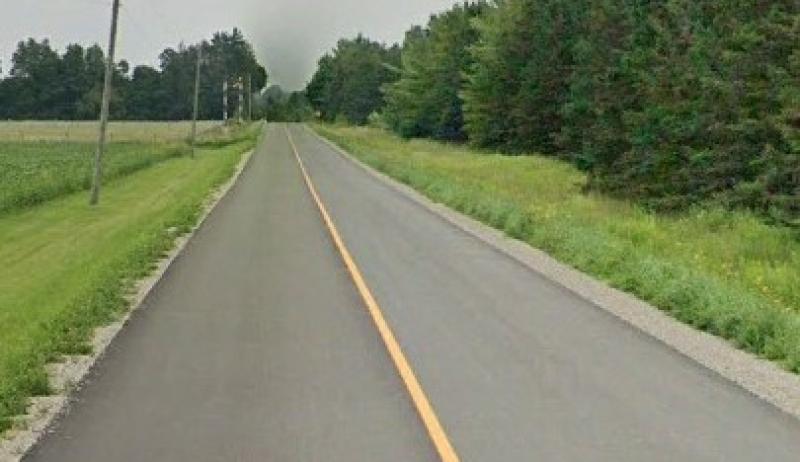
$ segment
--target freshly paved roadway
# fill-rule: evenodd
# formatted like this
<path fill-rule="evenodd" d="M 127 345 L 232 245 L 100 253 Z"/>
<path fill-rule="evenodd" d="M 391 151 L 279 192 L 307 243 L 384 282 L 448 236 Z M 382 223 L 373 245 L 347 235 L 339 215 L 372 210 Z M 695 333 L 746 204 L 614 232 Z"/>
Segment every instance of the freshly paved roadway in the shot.
<path fill-rule="evenodd" d="M 236 187 L 220 205 L 111 348 L 67 415 L 34 451 L 28 460 L 200 460 L 338 461 L 435 460 L 435 452 L 303 184 L 282 126 L 273 126 Z M 291 126 L 293 138 L 320 195 L 383 310 L 462 461 L 797 461 L 800 457 L 800 423 L 445 222 L 354 166 L 300 126 Z"/>

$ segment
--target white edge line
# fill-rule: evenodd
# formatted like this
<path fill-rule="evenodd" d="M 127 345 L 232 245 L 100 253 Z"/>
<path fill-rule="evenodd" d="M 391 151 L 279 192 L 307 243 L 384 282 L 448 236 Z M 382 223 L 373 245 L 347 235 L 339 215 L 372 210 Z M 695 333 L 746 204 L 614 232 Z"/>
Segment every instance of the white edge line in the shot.
<path fill-rule="evenodd" d="M 0 441 L 0 462 L 19 462 L 48 431 L 61 415 L 68 411 L 71 396 L 80 389 L 83 382 L 105 353 L 108 347 L 164 276 L 172 264 L 184 251 L 194 235 L 199 230 L 222 199 L 228 194 L 248 165 L 256 148 L 244 153 L 229 180 L 208 194 L 201 216 L 191 230 L 175 239 L 172 249 L 156 263 L 156 267 L 151 274 L 135 283 L 129 301 L 129 307 L 123 316 L 109 324 L 95 329 L 91 342 L 93 354 L 89 355 L 71 356 L 64 356 L 63 361 L 47 365 L 50 384 L 56 391 L 55 395 L 30 398 L 27 414 L 15 418 L 15 427 L 7 431 Z M 259 143 L 266 134 L 263 130 L 259 137 Z"/>
<path fill-rule="evenodd" d="M 367 165 L 335 143 L 304 124 L 305 129 L 345 158 L 372 176 L 456 227 L 482 241 L 528 268 L 561 286 L 688 358 L 728 380 L 794 418 L 800 419 L 800 375 L 784 370 L 775 363 L 739 349 L 724 339 L 694 328 L 670 316 L 656 307 L 632 295 L 614 288 L 555 259 L 546 253 L 523 241 L 509 237 L 502 232 L 430 199 L 410 187 Z"/>

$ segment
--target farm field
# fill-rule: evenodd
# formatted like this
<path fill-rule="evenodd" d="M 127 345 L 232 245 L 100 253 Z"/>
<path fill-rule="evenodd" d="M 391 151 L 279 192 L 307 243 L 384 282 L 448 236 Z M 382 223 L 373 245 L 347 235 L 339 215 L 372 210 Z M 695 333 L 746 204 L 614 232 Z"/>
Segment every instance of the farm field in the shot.
<path fill-rule="evenodd" d="M 507 157 L 486 152 L 477 152 L 466 147 L 421 140 L 405 141 L 380 129 L 317 124 L 314 128 L 371 166 L 419 190 L 432 199 L 467 214 L 551 254 L 558 259 L 648 301 L 688 324 L 731 340 L 737 346 L 776 361 L 788 369 L 800 372 L 800 240 L 792 229 L 771 226 L 749 213 L 702 207 L 677 215 L 661 215 L 647 212 L 627 202 L 581 191 L 587 178 L 570 164 L 540 156 Z"/>
<path fill-rule="evenodd" d="M 176 236 L 189 230 L 196 220 L 209 191 L 229 178 L 244 152 L 253 147 L 260 132 L 260 123 L 244 129 L 207 135 L 195 159 L 174 154 L 181 151 L 177 144 L 167 144 L 160 148 L 152 144 L 129 142 L 113 144 L 109 164 L 117 167 L 117 178 L 105 183 L 99 207 L 90 207 L 85 192 L 68 194 L 68 188 L 35 207 L 23 207 L 0 216 L 0 315 L 0 431 L 11 426 L 13 416 L 23 412 L 27 397 L 49 392 L 44 365 L 64 354 L 86 352 L 88 339 L 92 329 L 112 319 L 126 308 L 125 295 L 132 281 L 147 274 L 158 257 L 170 248 Z M 47 173 L 36 175 L 42 188 L 70 171 L 78 179 L 81 164 L 71 156 L 63 165 L 58 164 L 59 155 L 80 156 L 75 146 L 91 146 L 79 143 L 15 143 L 0 144 L 15 147 L 14 155 L 27 158 L 29 167 L 36 173 L 37 160 Z"/>
<path fill-rule="evenodd" d="M 96 143 L 91 137 L 96 136 L 96 123 L 88 122 L 2 122 L 0 126 L 0 214 L 11 210 L 25 208 L 65 194 L 90 188 L 92 164 Z M 170 158 L 188 153 L 188 148 L 183 140 L 188 132 L 189 122 L 120 122 L 111 124 L 112 141 L 108 146 L 103 166 L 105 180 L 111 180 Z M 218 123 L 204 122 L 199 127 L 205 136 L 211 138 L 218 133 L 213 129 Z"/>
<path fill-rule="evenodd" d="M 96 142 L 98 121 L 0 121 L 0 141 L 41 141 Z M 188 137 L 192 123 L 186 121 L 164 122 L 157 122 L 143 121 L 141 122 L 110 122 L 108 128 L 108 141 L 113 142 L 131 141 L 138 142 L 158 142 L 183 140 Z M 198 131 L 202 132 L 221 125 L 219 121 L 198 121 Z"/>
<path fill-rule="evenodd" d="M 59 143 L 50 141 L 44 142 L 0 142 L 0 214 L 11 210 L 25 208 L 68 193 L 89 189 L 91 183 L 92 161 L 96 144 L 84 142 Z M 164 146 L 152 143 L 130 142 L 117 142 L 109 145 L 104 160 L 104 180 L 111 180 L 162 161 L 188 152 L 184 145 L 178 144 Z"/>

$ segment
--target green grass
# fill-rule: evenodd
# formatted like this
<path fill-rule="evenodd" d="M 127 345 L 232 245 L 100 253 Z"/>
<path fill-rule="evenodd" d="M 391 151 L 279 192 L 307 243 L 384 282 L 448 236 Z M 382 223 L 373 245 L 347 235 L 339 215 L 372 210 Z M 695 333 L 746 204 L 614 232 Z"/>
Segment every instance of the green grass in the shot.
<path fill-rule="evenodd" d="M 88 189 L 91 183 L 93 157 L 96 145 L 92 143 L 74 142 L 35 141 L 37 142 L 0 142 L 0 214 L 13 210 L 29 207 L 65 194 Z M 188 153 L 185 145 L 176 143 L 164 145 L 136 142 L 122 142 L 110 144 L 103 163 L 105 181 L 129 174 L 170 158 Z"/>
<path fill-rule="evenodd" d="M 63 195 L 86 189 L 90 187 L 94 154 L 96 149 L 96 122 L 0 122 L 0 214 L 29 207 Z M 109 135 L 112 140 L 103 159 L 104 181 L 109 181 L 171 158 L 190 153 L 185 140 L 190 126 L 188 122 L 117 122 L 110 125 Z M 240 130 L 211 122 L 199 123 L 201 145 L 220 147 L 240 140 L 248 135 Z"/>
<path fill-rule="evenodd" d="M 686 323 L 728 339 L 741 348 L 776 361 L 791 371 L 800 372 L 800 240 L 793 230 L 765 225 L 759 218 L 746 213 L 699 207 L 681 215 L 656 215 L 629 203 L 582 191 L 587 177 L 569 164 L 541 156 L 508 157 L 424 140 L 405 141 L 379 129 L 316 125 L 315 129 L 371 166 L 415 188 L 433 200 L 441 202 L 543 250 L 562 261 L 648 301 Z"/>
<path fill-rule="evenodd" d="M 44 365 L 65 354 L 88 353 L 90 335 L 93 329 L 119 316 L 127 307 L 126 296 L 135 281 L 152 271 L 154 262 L 172 246 L 176 237 L 192 227 L 210 190 L 230 177 L 243 152 L 254 146 L 258 126 L 251 128 L 235 142 L 218 147 L 200 149 L 196 160 L 184 157 L 170 159 L 108 183 L 102 193 L 100 206 L 88 207 L 86 194 L 80 193 L 64 196 L 37 206 L 0 217 L 0 372 L 0 430 L 9 428 L 13 416 L 24 412 L 27 397 L 49 393 Z"/>

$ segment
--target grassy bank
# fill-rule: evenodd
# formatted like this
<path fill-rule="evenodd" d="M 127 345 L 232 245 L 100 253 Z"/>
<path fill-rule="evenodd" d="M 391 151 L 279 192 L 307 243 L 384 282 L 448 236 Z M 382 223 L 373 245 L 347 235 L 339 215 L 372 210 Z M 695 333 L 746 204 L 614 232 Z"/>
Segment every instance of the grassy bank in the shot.
<path fill-rule="evenodd" d="M 464 147 L 421 140 L 405 141 L 379 129 L 316 125 L 315 129 L 371 166 L 411 186 L 428 196 L 543 250 L 558 259 L 648 301 L 686 323 L 728 339 L 741 348 L 776 361 L 788 369 L 800 373 L 800 239 L 791 230 L 769 226 L 750 214 L 701 207 L 680 215 L 655 215 L 626 202 L 581 192 L 587 177 L 567 163 L 539 156 L 510 157 L 472 151 Z"/>
<path fill-rule="evenodd" d="M 176 237 L 192 227 L 210 190 L 229 178 L 243 153 L 254 146 L 259 128 L 254 126 L 236 140 L 221 147 L 203 147 L 195 160 L 184 157 L 172 158 L 108 183 L 103 190 L 100 206 L 88 207 L 86 194 L 80 193 L 64 196 L 34 207 L 0 216 L 0 313 L 0 430 L 8 428 L 12 417 L 24 411 L 26 398 L 49 392 L 44 366 L 61 355 L 87 352 L 90 335 L 94 328 L 113 319 L 126 309 L 125 296 L 133 281 L 151 272 L 154 261 L 172 246 Z"/>

